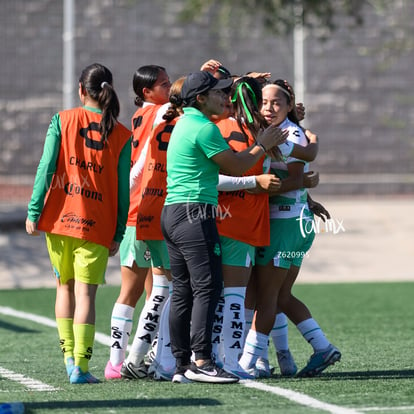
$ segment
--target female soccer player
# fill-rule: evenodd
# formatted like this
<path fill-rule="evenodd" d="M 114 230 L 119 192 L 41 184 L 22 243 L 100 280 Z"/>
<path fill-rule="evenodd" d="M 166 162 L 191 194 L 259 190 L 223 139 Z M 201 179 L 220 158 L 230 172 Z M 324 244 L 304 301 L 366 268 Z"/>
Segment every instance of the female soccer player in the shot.
<path fill-rule="evenodd" d="M 266 354 L 270 332 L 274 324 L 277 308 L 283 311 L 297 326 L 302 335 L 312 345 L 314 352 L 306 367 L 299 372 L 299 376 L 314 376 L 330 365 L 340 360 L 341 354 L 327 339 L 305 305 L 292 295 L 291 290 L 303 260 L 311 246 L 315 235 L 312 231 L 302 235 L 300 231 L 301 221 L 303 225 L 314 219 L 309 207 L 307 190 L 303 186 L 303 176 L 309 165 L 301 159 L 290 156 L 285 163 L 272 162 L 271 169 L 282 181 L 281 189 L 270 193 L 270 246 L 264 247 L 258 255 L 255 276 L 256 289 L 255 304 L 255 311 L 252 327 L 248 333 L 240 365 L 248 371 L 254 368 L 259 357 Z M 295 115 L 294 108 L 295 104 L 293 90 L 286 81 L 279 80 L 264 87 L 262 113 L 269 124 L 276 125 L 289 131 L 288 140 L 306 146 L 307 141 Z M 278 351 L 288 353 L 288 349 Z M 295 366 L 291 372 L 294 374 Z"/>
<path fill-rule="evenodd" d="M 145 377 L 147 373 L 146 367 L 143 359 L 149 347 L 147 336 L 145 316 L 147 310 L 159 305 L 155 297 L 160 293 L 168 296 L 168 282 L 162 274 L 155 276 L 155 288 L 152 292 L 153 282 L 151 271 L 150 252 L 145 242 L 136 238 L 136 226 L 138 214 L 138 205 L 141 194 L 141 185 L 136 185 L 131 193 L 131 197 L 126 231 L 124 239 L 120 247 L 121 281 L 121 288 L 120 293 L 113 308 L 111 320 L 111 345 L 110 358 L 105 369 L 105 378 L 110 379 L 115 379 L 123 377 L 130 379 Z M 157 116 L 168 99 L 171 84 L 165 68 L 157 65 L 146 65 L 137 69 L 133 78 L 133 88 L 136 95 L 135 103 L 138 108 L 132 118 L 132 126 L 133 136 L 132 145 L 131 168 L 135 165 L 150 135 Z M 131 334 L 135 307 L 144 289 L 144 282 L 147 293 L 147 300 L 139 320 L 135 337 L 127 360 L 124 362 L 129 338 Z"/>
<path fill-rule="evenodd" d="M 103 283 L 108 257 L 116 254 L 124 233 L 129 203 L 128 179 L 131 153 L 130 138 L 131 132 L 116 120 L 119 114 L 119 102 L 112 84 L 112 73 L 101 64 L 92 64 L 82 71 L 79 81 L 79 96 L 83 106 L 57 113 L 52 119 L 47 134 L 43 153 L 37 172 L 32 195 L 28 208 L 26 230 L 28 234 L 37 234 L 37 229 L 45 232 L 48 251 L 56 279 L 57 288 L 55 310 L 61 349 L 64 355 L 67 373 L 72 384 L 100 382 L 89 371 L 88 367 L 93 348 L 95 331 L 95 298 L 98 285 Z"/>
<path fill-rule="evenodd" d="M 208 119 L 213 115 L 222 114 L 227 94 L 222 91 L 232 84 L 232 79 L 218 80 L 208 73 L 201 71 L 187 76 L 182 89 L 182 97 L 184 101 L 184 115 L 177 123 L 172 134 L 167 151 L 167 186 L 168 192 L 161 218 L 162 228 L 169 252 L 173 283 L 170 314 L 170 330 L 172 350 L 177 362 L 177 369 L 173 379 L 178 382 L 189 380 L 226 383 L 237 382 L 238 378 L 217 367 L 211 359 L 211 338 L 214 313 L 222 288 L 221 249 L 215 221 L 217 209 L 217 189 L 218 173 L 220 168 L 230 174 L 239 175 L 252 166 L 262 157 L 264 152 L 283 141 L 285 137 L 280 129 L 271 128 L 262 132 L 256 144 L 239 153 L 234 153 L 223 139 L 217 127 Z M 191 364 L 191 354 L 193 350 L 195 354 L 195 364 Z"/>

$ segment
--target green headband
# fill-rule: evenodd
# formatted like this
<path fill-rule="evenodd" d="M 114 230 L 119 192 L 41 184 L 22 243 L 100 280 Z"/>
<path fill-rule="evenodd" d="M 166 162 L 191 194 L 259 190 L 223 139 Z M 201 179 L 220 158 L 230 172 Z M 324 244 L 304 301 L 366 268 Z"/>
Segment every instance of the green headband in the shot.
<path fill-rule="evenodd" d="M 254 92 L 250 86 L 247 82 L 241 82 L 238 86 L 234 95 L 231 100 L 232 103 L 236 102 L 237 98 L 237 96 L 240 96 L 241 101 L 246 113 L 247 117 L 249 123 L 253 123 L 253 118 L 246 104 L 242 91 L 242 87 L 245 86 L 250 94 L 251 92 L 253 102 L 256 107 L 258 107 L 256 97 Z"/>

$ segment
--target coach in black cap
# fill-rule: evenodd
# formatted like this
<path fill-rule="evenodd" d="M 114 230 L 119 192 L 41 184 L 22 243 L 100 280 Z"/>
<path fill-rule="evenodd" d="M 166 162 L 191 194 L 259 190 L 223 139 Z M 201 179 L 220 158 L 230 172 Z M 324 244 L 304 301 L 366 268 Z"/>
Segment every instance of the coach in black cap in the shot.
<path fill-rule="evenodd" d="M 181 94 L 182 98 L 184 102 L 184 106 L 190 106 L 189 103 L 194 101 L 197 95 L 204 94 L 210 90 L 222 90 L 226 94 L 230 93 L 230 89 L 233 82 L 231 78 L 219 80 L 214 77 L 213 75 L 208 72 L 204 71 L 198 71 L 200 72 L 191 73 L 187 76 L 183 84 Z"/>
<path fill-rule="evenodd" d="M 211 343 L 213 322 L 216 306 L 220 296 L 223 282 L 221 256 L 221 247 L 215 219 L 218 211 L 218 194 L 217 187 L 219 169 L 230 175 L 241 175 L 259 161 L 265 151 L 284 141 L 285 137 L 278 128 L 265 129 L 258 138 L 258 142 L 241 152 L 236 153 L 232 151 L 222 136 L 218 127 L 209 119 L 213 115 L 220 115 L 224 109 L 232 79 L 217 80 L 209 72 L 202 71 L 189 74 L 183 84 L 181 95 L 184 103 L 184 114 L 177 122 L 171 135 L 167 152 L 167 195 L 161 218 L 162 231 L 167 244 L 170 260 L 173 285 L 169 321 L 172 353 L 176 359 L 176 371 L 172 382 L 188 382 L 195 381 L 217 383 L 230 383 L 237 382 L 238 378 L 216 366 L 211 357 L 212 347 Z M 195 355 L 195 364 L 191 363 L 192 351 Z"/>

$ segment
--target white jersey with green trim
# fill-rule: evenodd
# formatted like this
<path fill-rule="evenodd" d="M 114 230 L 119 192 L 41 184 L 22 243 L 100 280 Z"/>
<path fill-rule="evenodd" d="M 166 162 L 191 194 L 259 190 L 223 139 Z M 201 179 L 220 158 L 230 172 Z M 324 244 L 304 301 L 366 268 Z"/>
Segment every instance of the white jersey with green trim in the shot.
<path fill-rule="evenodd" d="M 270 208 L 270 218 L 290 218 L 299 216 L 303 207 L 307 204 L 307 188 L 295 189 L 282 194 L 274 196 L 269 198 Z M 308 142 L 303 130 L 296 124 L 287 118 L 278 126 L 284 130 L 288 130 L 289 134 L 287 140 L 303 146 L 307 146 Z M 309 171 L 309 163 L 299 159 L 290 156 L 285 158 L 285 162 L 272 161 L 270 167 L 272 172 L 280 178 L 283 179 L 288 176 L 288 164 L 296 162 L 304 163 L 304 172 Z"/>

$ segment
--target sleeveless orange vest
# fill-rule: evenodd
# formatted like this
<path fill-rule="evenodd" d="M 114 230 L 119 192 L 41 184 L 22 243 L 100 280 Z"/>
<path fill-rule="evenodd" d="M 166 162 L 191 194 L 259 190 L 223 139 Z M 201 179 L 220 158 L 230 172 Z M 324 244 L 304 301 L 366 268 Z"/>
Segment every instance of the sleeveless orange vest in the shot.
<path fill-rule="evenodd" d="M 51 233 L 69 236 L 90 241 L 109 248 L 115 234 L 117 221 L 118 201 L 118 176 L 117 172 L 120 153 L 131 136 L 131 131 L 119 123 L 115 126 L 106 143 L 101 142 L 99 128 L 102 115 L 98 113 L 82 108 L 77 108 L 60 112 L 61 128 L 61 141 L 56 170 L 38 224 L 39 230 Z"/>
<path fill-rule="evenodd" d="M 160 218 L 166 195 L 166 184 L 167 174 L 166 167 L 167 149 L 171 134 L 178 118 L 176 118 L 170 122 L 161 122 L 152 132 L 151 136 L 142 176 L 140 198 L 138 204 L 138 211 L 136 227 L 137 240 L 163 240 L 163 235 L 161 229 Z"/>
<path fill-rule="evenodd" d="M 270 244 L 270 232 L 269 203 L 267 193 L 257 194 L 251 194 L 245 190 L 227 191 L 226 192 L 220 191 L 218 199 L 219 213 L 216 220 L 218 230 L 220 235 L 244 242 L 254 246 L 265 246 Z M 223 136 L 233 150 L 239 152 L 244 150 L 254 143 L 254 139 L 248 131 L 249 141 L 247 144 L 245 138 L 241 132 L 236 120 L 232 118 L 228 118 L 218 122 L 217 124 Z M 245 176 L 263 174 L 263 157 L 250 169 L 244 174 Z"/>
<path fill-rule="evenodd" d="M 162 105 L 147 105 L 138 109 L 132 117 L 132 129 L 133 135 L 131 153 L 131 168 L 137 161 L 151 133 L 156 116 L 158 111 Z M 130 205 L 128 215 L 127 226 L 135 226 L 137 221 L 138 202 L 140 197 L 140 186 L 136 186 L 130 195 Z"/>

